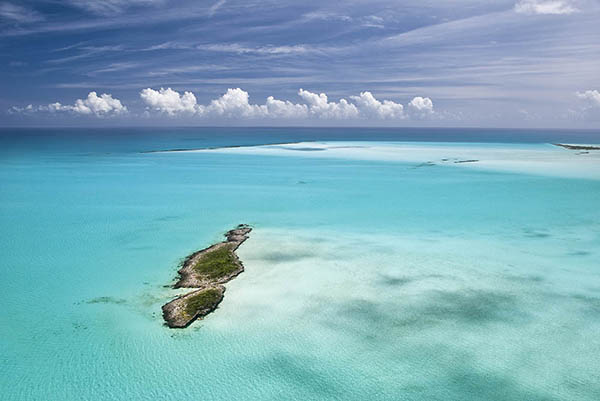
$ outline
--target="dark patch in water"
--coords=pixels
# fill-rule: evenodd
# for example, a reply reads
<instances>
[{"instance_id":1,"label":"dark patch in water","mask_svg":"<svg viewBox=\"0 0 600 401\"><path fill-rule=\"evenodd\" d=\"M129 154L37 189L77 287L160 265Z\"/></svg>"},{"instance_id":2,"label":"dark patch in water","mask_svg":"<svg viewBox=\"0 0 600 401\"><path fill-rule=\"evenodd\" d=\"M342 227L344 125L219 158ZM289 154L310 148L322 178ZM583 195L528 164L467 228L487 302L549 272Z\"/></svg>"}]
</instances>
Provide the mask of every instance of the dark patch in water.
<instances>
[{"instance_id":1,"label":"dark patch in water","mask_svg":"<svg viewBox=\"0 0 600 401\"><path fill-rule=\"evenodd\" d=\"M176 220L180 218L182 216L174 215L166 215L168 216L163 216L155 218L154 221L163 222Z\"/></svg>"},{"instance_id":2,"label":"dark patch in water","mask_svg":"<svg viewBox=\"0 0 600 401\"><path fill-rule=\"evenodd\" d=\"M355 299L339 304L330 305L325 309L331 309L325 314L330 317L323 323L335 329L349 332L354 331L358 337L370 343L374 343L382 336L388 336L396 330L408 331L420 330L433 326L450 323L454 324L458 322L475 326L500 322L505 323L517 323L527 317L526 313L520 310L516 297L506 293L478 290L465 290L461 291L431 291L422 295L416 302L402 304L378 302L362 299ZM323 310L322 304L314 309ZM313 309L309 313L314 314Z\"/></svg>"},{"instance_id":3,"label":"dark patch in water","mask_svg":"<svg viewBox=\"0 0 600 401\"><path fill-rule=\"evenodd\" d=\"M119 247L123 247L123 245L127 245L127 249L134 249L136 243L143 239L146 233L151 232L155 232L160 229L160 223L154 223L152 224L148 224L139 227L135 229L112 236L111 240L118 244Z\"/></svg>"},{"instance_id":4,"label":"dark patch in water","mask_svg":"<svg viewBox=\"0 0 600 401\"><path fill-rule=\"evenodd\" d=\"M413 167L411 168L414 169L425 167L428 167L435 166L435 163L429 161L424 163L422 163L417 165Z\"/></svg>"},{"instance_id":5,"label":"dark patch in water","mask_svg":"<svg viewBox=\"0 0 600 401\"><path fill-rule=\"evenodd\" d=\"M422 280L435 279L440 279L445 280L450 278L444 275L436 274L430 274L418 275L409 277L405 276L395 276L387 274L380 273L378 282L384 285L389 286L394 286L399 287L418 281Z\"/></svg>"},{"instance_id":6,"label":"dark patch in water","mask_svg":"<svg viewBox=\"0 0 600 401\"><path fill-rule=\"evenodd\" d=\"M388 286L402 286L414 281L416 279L405 277L396 277L389 275L384 274L380 274L380 282Z\"/></svg>"},{"instance_id":7,"label":"dark patch in water","mask_svg":"<svg viewBox=\"0 0 600 401\"><path fill-rule=\"evenodd\" d=\"M584 312L587 314L595 315L596 317L600 317L600 298L583 295L575 295L572 297L580 303L581 303L584 308Z\"/></svg>"},{"instance_id":8,"label":"dark patch in water","mask_svg":"<svg viewBox=\"0 0 600 401\"><path fill-rule=\"evenodd\" d=\"M566 254L569 256L586 256L591 255L591 252L587 251L573 251Z\"/></svg>"},{"instance_id":9,"label":"dark patch in water","mask_svg":"<svg viewBox=\"0 0 600 401\"><path fill-rule=\"evenodd\" d=\"M450 320L459 320L466 323L480 324L498 321L512 321L515 317L513 311L518 310L515 297L511 295L497 292L478 290L470 290L466 291L450 292L441 291L434 293L429 304L423 307L420 312L423 315L428 318L432 318L439 321Z\"/></svg>"},{"instance_id":10,"label":"dark patch in water","mask_svg":"<svg viewBox=\"0 0 600 401\"><path fill-rule=\"evenodd\" d=\"M525 276L517 275L506 275L503 277L507 280L526 283L530 283L534 282L538 283L544 281L544 277L537 275L523 275Z\"/></svg>"},{"instance_id":11,"label":"dark patch in water","mask_svg":"<svg viewBox=\"0 0 600 401\"><path fill-rule=\"evenodd\" d=\"M103 297L99 297L91 299L86 302L88 304L101 304L99 303L106 304L122 304L127 303L125 299L111 297L109 296L105 296Z\"/></svg>"},{"instance_id":12,"label":"dark patch in water","mask_svg":"<svg viewBox=\"0 0 600 401\"><path fill-rule=\"evenodd\" d=\"M322 399L323 396L334 397L334 399L340 399L342 389L337 386L336 383L325 376L319 371L319 367L323 365L323 361L312 361L300 355L290 355L279 353L274 356L264 361L260 364L262 373L265 377L278 378L285 383L291 384L300 387L309 392L319 396L314 399Z\"/></svg>"},{"instance_id":13,"label":"dark patch in water","mask_svg":"<svg viewBox=\"0 0 600 401\"><path fill-rule=\"evenodd\" d=\"M532 234L528 235L529 237L536 238L546 238L550 237L550 234L544 233L530 233Z\"/></svg>"},{"instance_id":14,"label":"dark patch in water","mask_svg":"<svg viewBox=\"0 0 600 401\"><path fill-rule=\"evenodd\" d=\"M260 255L260 259L272 262L289 262L296 261L308 258L315 256L314 253L309 252L305 251L294 252L274 251L270 251L272 252L267 252Z\"/></svg>"},{"instance_id":15,"label":"dark patch in water","mask_svg":"<svg viewBox=\"0 0 600 401\"><path fill-rule=\"evenodd\" d=\"M550 234L547 233L534 230L525 229L524 231L525 233L525 237L532 238L546 238L550 237Z\"/></svg>"},{"instance_id":16,"label":"dark patch in water","mask_svg":"<svg viewBox=\"0 0 600 401\"><path fill-rule=\"evenodd\" d=\"M72 324L74 331L83 330L87 330L88 328L85 324L77 322L73 322Z\"/></svg>"},{"instance_id":17,"label":"dark patch in water","mask_svg":"<svg viewBox=\"0 0 600 401\"><path fill-rule=\"evenodd\" d=\"M295 148L297 147L285 147L279 146L278 148L287 150L298 151L310 152L315 151L322 151L326 150L325 148L305 147Z\"/></svg>"},{"instance_id":18,"label":"dark patch in water","mask_svg":"<svg viewBox=\"0 0 600 401\"><path fill-rule=\"evenodd\" d=\"M540 401L552 401L559 400L559 398L550 397L543 393L538 393L534 390L523 386L518 382L510 377L488 371L482 372L472 363L466 363L457 364L456 369L448 372L447 381L444 386L454 392L457 398L449 397L446 399L476 400L513 401L517 400Z\"/></svg>"},{"instance_id":19,"label":"dark patch in water","mask_svg":"<svg viewBox=\"0 0 600 401\"><path fill-rule=\"evenodd\" d=\"M358 320L370 323L371 324L384 323L390 318L387 313L383 310L382 305L363 299L358 299L349 302L341 307L341 316L345 315L350 317L354 320Z\"/></svg>"}]
</instances>

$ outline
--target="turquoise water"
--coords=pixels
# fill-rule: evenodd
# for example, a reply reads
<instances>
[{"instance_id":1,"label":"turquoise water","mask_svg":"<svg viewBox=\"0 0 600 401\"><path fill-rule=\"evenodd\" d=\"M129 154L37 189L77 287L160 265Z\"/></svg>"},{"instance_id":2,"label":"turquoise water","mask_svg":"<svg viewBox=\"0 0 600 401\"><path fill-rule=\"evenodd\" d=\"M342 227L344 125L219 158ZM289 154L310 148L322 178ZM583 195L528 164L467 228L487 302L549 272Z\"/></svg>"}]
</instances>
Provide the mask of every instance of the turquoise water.
<instances>
[{"instance_id":1,"label":"turquoise water","mask_svg":"<svg viewBox=\"0 0 600 401\"><path fill-rule=\"evenodd\" d=\"M576 164L570 177L533 172L513 161L512 171L443 164L437 158L432 165L366 154L378 146L395 154L400 151L391 130L347 133L288 129L272 132L193 129L170 132L127 133L30 130L3 132L0 165L0 246L2 279L0 289L3 311L0 317L0 400L282 400L600 400L600 179L579 178ZM178 292L168 288L183 256L221 239L222 232L243 221L256 229L239 251L247 271L227 285L225 300L214 314L184 330L164 328L159 307ZM525 150L560 157L567 154L540 142L600 143L598 133L554 133L541 141L538 133L501 132L478 140L492 143L512 135L525 144L459 144L486 162L488 148L495 152ZM336 139L353 141L352 153L277 150L269 155L260 147L231 152L139 153L148 150L315 140L323 137L334 147ZM460 141L460 132L427 134L451 155L457 145L442 140ZM423 133L400 132L397 140L420 139ZM600 163L585 158L593 172L600 172ZM425 151L434 144L420 143Z\"/></svg>"}]
</instances>

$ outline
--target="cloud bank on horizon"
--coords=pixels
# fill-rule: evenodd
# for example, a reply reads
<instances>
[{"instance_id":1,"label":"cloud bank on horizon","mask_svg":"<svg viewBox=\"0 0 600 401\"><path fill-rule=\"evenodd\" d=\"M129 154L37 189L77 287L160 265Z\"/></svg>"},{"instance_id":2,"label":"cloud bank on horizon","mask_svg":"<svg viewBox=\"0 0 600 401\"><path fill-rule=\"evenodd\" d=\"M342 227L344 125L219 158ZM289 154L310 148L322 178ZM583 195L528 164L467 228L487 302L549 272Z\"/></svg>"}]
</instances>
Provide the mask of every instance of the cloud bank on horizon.
<instances>
[{"instance_id":1,"label":"cloud bank on horizon","mask_svg":"<svg viewBox=\"0 0 600 401\"><path fill-rule=\"evenodd\" d=\"M472 0L379 0L336 3L308 0L300 3L289 0L214 0L200 3L192 0L68 0L60 3L43 0L0 0L0 85L0 125L63 124L88 122L94 124L128 123L189 124L240 122L284 124L318 124L326 121L384 125L451 125L600 127L600 26L600 4L595 0L499 0L491 3ZM319 92L299 88L319 88Z\"/></svg>"},{"instance_id":2,"label":"cloud bank on horizon","mask_svg":"<svg viewBox=\"0 0 600 401\"><path fill-rule=\"evenodd\" d=\"M315 93L302 89L298 90L298 95L305 103L294 103L288 100L279 100L270 95L264 104L250 104L249 93L239 88L229 88L225 94L205 105L198 104L195 95L188 91L180 93L170 88L155 90L147 87L140 92L140 97L146 106L145 116L152 112L172 117L191 116L202 118L244 119L297 120L309 119L332 120L401 120L411 118L419 119L435 116L432 99L417 96L413 98L406 108L401 104L388 100L379 101L368 91L361 92L358 96L350 96L350 102L343 98L338 101L330 101L325 93ZM12 106L8 112L27 114L43 112L48 113L68 112L85 115L93 115L98 117L117 116L128 112L128 108L110 94L98 96L96 92L90 92L86 99L77 99L73 105L64 105L59 102L35 106L31 103L25 107Z\"/></svg>"},{"instance_id":3,"label":"cloud bank on horizon","mask_svg":"<svg viewBox=\"0 0 600 401\"><path fill-rule=\"evenodd\" d=\"M12 113L51 112L51 113L68 111L78 114L87 115L102 116L117 115L127 113L127 108L123 105L119 99L115 99L109 94L103 94L99 96L92 90L85 99L77 99L73 105L64 105L59 102L55 102L47 105L34 106L30 104L24 108L16 106L11 107L8 111Z\"/></svg>"},{"instance_id":4,"label":"cloud bank on horizon","mask_svg":"<svg viewBox=\"0 0 600 401\"><path fill-rule=\"evenodd\" d=\"M232 118L304 119L311 118L326 120L347 120L362 119L399 120L411 117L419 117L432 116L434 113L432 100L428 98L416 97L409 103L408 114L403 105L389 100L379 101L368 91L361 92L358 96L350 96L350 101L343 98L336 102L330 100L325 93L315 93L302 89L298 90L298 95L305 103L294 103L288 100L279 100L270 95L266 100L265 104L250 104L249 99L249 93L239 88L229 89L225 94L206 105L197 104L195 96L190 92L186 92L182 95L170 88L157 90L146 88L139 93L142 99L150 109L167 114L171 116L181 113L186 113L201 116Z\"/></svg>"}]
</instances>

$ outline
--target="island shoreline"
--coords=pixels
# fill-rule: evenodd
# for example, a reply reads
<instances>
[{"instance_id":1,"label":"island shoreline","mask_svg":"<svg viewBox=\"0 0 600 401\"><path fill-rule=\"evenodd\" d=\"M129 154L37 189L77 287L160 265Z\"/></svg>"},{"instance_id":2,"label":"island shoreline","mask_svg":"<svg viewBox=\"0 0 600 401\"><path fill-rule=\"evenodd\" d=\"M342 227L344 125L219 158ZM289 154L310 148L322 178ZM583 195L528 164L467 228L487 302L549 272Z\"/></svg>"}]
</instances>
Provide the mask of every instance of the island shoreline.
<instances>
[{"instance_id":1,"label":"island shoreline","mask_svg":"<svg viewBox=\"0 0 600 401\"><path fill-rule=\"evenodd\" d=\"M244 267L236 252L240 245L249 238L248 234L252 231L251 226L241 224L225 234L226 241L220 242L198 251L192 253L185 258L180 269L178 270L179 278L172 287L176 289L183 288L188 288L193 290L177 297L162 306L163 317L167 326L171 328L183 328L187 327L196 320L201 319L215 310L223 299L225 291L224 284L232 280L244 271Z\"/></svg>"}]
</instances>

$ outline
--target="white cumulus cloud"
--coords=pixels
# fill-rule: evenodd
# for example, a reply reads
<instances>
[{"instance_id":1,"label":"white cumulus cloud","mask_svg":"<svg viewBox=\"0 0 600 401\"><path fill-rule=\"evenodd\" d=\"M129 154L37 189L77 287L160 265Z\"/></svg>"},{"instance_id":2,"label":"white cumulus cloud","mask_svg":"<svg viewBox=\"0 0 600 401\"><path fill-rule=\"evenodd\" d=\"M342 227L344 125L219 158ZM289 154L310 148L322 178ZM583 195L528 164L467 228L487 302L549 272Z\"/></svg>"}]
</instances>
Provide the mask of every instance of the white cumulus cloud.
<instances>
[{"instance_id":1,"label":"white cumulus cloud","mask_svg":"<svg viewBox=\"0 0 600 401\"><path fill-rule=\"evenodd\" d=\"M303 103L297 103L287 100L279 100L270 95L264 104L250 104L249 93L239 88L230 88L220 97L211 101L206 105L197 104L196 98L193 93L189 92L180 93L170 88L157 90L149 88L140 91L140 96L149 109L170 115L191 114L201 117L217 119L221 118L230 119L289 119L293 120L306 119L337 120L400 120L413 116L419 118L430 116L434 113L433 103L430 98L414 97L408 105L409 114L403 105L390 100L378 100L371 92L365 91L356 96L350 96L350 101L343 98L338 101L331 101L325 93L316 93L301 89L297 92Z\"/></svg>"},{"instance_id":2,"label":"white cumulus cloud","mask_svg":"<svg viewBox=\"0 0 600 401\"><path fill-rule=\"evenodd\" d=\"M358 117L359 113L358 108L353 104L342 98L339 102L329 102L326 94L324 93L316 94L300 88L298 94L307 104L309 109L309 113L319 118L328 119L350 119Z\"/></svg>"},{"instance_id":3,"label":"white cumulus cloud","mask_svg":"<svg viewBox=\"0 0 600 401\"><path fill-rule=\"evenodd\" d=\"M425 97L415 97L406 105L389 100L379 100L370 91L364 91L356 96L351 96L347 99L330 100L326 94L300 89L297 94L302 101L297 103L268 96L264 104L251 104L249 93L239 88L230 88L221 96L205 104L198 104L196 96L190 91L179 92L169 87L157 89L147 88L140 91L139 95L146 107L145 115L154 112L171 116L184 115L216 120L252 119L297 121L302 120L358 121L385 120L401 120L409 118L423 119L435 115L432 99ZM85 115L104 116L118 115L128 112L128 108L110 94L99 95L92 90L85 99L78 99L72 104L63 104L59 102L35 106L30 104L25 107L14 106L7 110L11 114L28 114L36 112L45 112L49 113L68 112ZM578 97L589 99L600 98L598 91L577 92Z\"/></svg>"},{"instance_id":4,"label":"white cumulus cloud","mask_svg":"<svg viewBox=\"0 0 600 401\"><path fill-rule=\"evenodd\" d=\"M210 104L201 110L201 114L211 114L219 116L223 116L231 118L236 117L248 118L264 116L264 110L258 105L253 105L249 103L249 94L238 87L235 89L228 89L226 93L219 98L211 101Z\"/></svg>"},{"instance_id":5,"label":"white cumulus cloud","mask_svg":"<svg viewBox=\"0 0 600 401\"><path fill-rule=\"evenodd\" d=\"M14 114L25 113L29 112L34 111L34 106L31 104L30 104L25 107L15 106L10 107L7 111L9 115L10 114Z\"/></svg>"},{"instance_id":6,"label":"white cumulus cloud","mask_svg":"<svg viewBox=\"0 0 600 401\"><path fill-rule=\"evenodd\" d=\"M308 106L304 104L295 104L289 101L284 101L276 99L272 96L268 96L265 106L265 110L267 115L274 118L304 118L308 116Z\"/></svg>"},{"instance_id":7,"label":"white cumulus cloud","mask_svg":"<svg viewBox=\"0 0 600 401\"><path fill-rule=\"evenodd\" d=\"M383 119L401 119L406 117L404 113L404 105L387 100L382 102L376 99L371 92L365 91L366 92L361 92L359 96L352 96L350 97L356 104L362 115L367 118L372 117Z\"/></svg>"},{"instance_id":8,"label":"white cumulus cloud","mask_svg":"<svg viewBox=\"0 0 600 401\"><path fill-rule=\"evenodd\" d=\"M584 100L589 103L590 106L596 107L600 107L600 91L596 90L585 90L587 91L580 92L576 92L576 96L579 98Z\"/></svg>"},{"instance_id":9,"label":"white cumulus cloud","mask_svg":"<svg viewBox=\"0 0 600 401\"><path fill-rule=\"evenodd\" d=\"M72 111L73 106L67 105L63 105L59 102L55 102L47 105L41 105L36 108L36 111L46 111L54 113L54 112L67 111ZM30 112L33 109L29 108ZM78 99L79 102L82 99ZM90 114L88 113L82 113L85 114ZM30 104L28 107L31 106Z\"/></svg>"},{"instance_id":10,"label":"white cumulus cloud","mask_svg":"<svg viewBox=\"0 0 600 401\"><path fill-rule=\"evenodd\" d=\"M196 98L192 92L186 92L182 95L170 88L165 89L161 87L159 91L149 88L141 90L140 95L141 99L151 108L157 111L163 112L169 115L174 115L178 113L196 113L198 109Z\"/></svg>"},{"instance_id":11,"label":"white cumulus cloud","mask_svg":"<svg viewBox=\"0 0 600 401\"><path fill-rule=\"evenodd\" d=\"M417 96L412 99L408 104L408 108L413 116L422 118L434 113L434 109L432 100L430 98Z\"/></svg>"},{"instance_id":12,"label":"white cumulus cloud","mask_svg":"<svg viewBox=\"0 0 600 401\"><path fill-rule=\"evenodd\" d=\"M579 11L572 0L520 0L515 4L514 9L517 13L526 14L552 14L556 15L563 14L571 14Z\"/></svg>"},{"instance_id":13,"label":"white cumulus cloud","mask_svg":"<svg viewBox=\"0 0 600 401\"><path fill-rule=\"evenodd\" d=\"M50 112L50 113L63 112L71 112L79 114L101 116L118 115L128 112L127 108L123 105L119 99L113 98L111 94L103 94L98 96L96 92L92 90L85 99L77 99L73 105L64 105L59 102L55 102L50 104L35 106L31 104L25 107L12 106L8 111L12 114L17 113Z\"/></svg>"},{"instance_id":14,"label":"white cumulus cloud","mask_svg":"<svg viewBox=\"0 0 600 401\"><path fill-rule=\"evenodd\" d=\"M208 105L197 105L196 97L190 92L186 92L182 95L171 88L156 90L149 88L140 91L140 96L149 108L172 116L178 114L193 114L204 117L221 118L300 118L308 116L308 106L301 104L295 104L289 101L282 101L269 96L264 105L250 104L249 93L239 88L230 88L220 97L211 101Z\"/></svg>"},{"instance_id":15,"label":"white cumulus cloud","mask_svg":"<svg viewBox=\"0 0 600 401\"><path fill-rule=\"evenodd\" d=\"M78 99L73 106L67 106L74 112L82 114L93 114L98 116L102 115L126 113L127 109L119 100L114 98L109 94L103 94L99 96L93 91L88 94L87 99Z\"/></svg>"}]
</instances>

